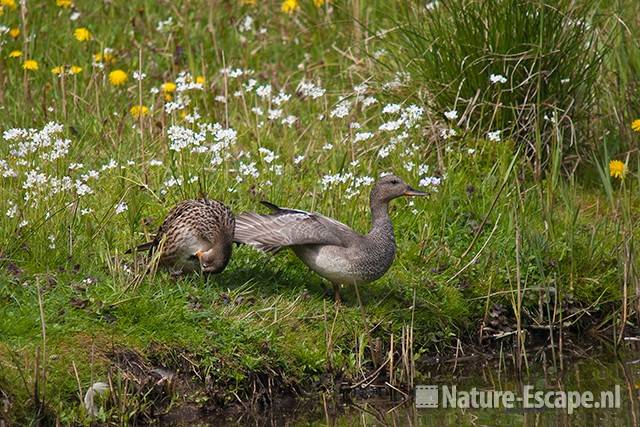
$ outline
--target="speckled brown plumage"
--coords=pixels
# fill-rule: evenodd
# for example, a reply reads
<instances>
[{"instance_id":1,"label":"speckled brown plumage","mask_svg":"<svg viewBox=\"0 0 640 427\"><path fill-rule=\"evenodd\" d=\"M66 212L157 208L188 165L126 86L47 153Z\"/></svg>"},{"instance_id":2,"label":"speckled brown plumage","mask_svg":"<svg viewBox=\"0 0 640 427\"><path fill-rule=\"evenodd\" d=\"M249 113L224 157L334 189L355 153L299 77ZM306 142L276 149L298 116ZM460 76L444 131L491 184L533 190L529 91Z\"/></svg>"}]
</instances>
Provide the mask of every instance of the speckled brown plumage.
<instances>
[{"instance_id":1,"label":"speckled brown plumage","mask_svg":"<svg viewBox=\"0 0 640 427\"><path fill-rule=\"evenodd\" d=\"M207 273L219 273L226 267L231 255L235 224L235 220L232 211L219 201L207 199L185 200L174 207L167 216L153 241L139 246L138 249L150 248L152 252L159 248L163 249L158 263L176 274L200 271Z\"/></svg>"}]
</instances>

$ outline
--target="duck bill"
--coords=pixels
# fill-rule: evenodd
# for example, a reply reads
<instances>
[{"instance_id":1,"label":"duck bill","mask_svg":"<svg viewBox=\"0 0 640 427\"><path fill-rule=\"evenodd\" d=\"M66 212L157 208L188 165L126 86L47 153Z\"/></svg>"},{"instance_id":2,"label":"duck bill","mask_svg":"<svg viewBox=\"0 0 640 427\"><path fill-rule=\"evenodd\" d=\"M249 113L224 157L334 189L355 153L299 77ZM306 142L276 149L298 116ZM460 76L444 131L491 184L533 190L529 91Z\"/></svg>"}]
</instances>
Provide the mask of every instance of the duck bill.
<instances>
[{"instance_id":1,"label":"duck bill","mask_svg":"<svg viewBox=\"0 0 640 427\"><path fill-rule=\"evenodd\" d=\"M416 190L410 187L404 192L405 197L406 196L427 196L428 194L428 193Z\"/></svg>"}]
</instances>

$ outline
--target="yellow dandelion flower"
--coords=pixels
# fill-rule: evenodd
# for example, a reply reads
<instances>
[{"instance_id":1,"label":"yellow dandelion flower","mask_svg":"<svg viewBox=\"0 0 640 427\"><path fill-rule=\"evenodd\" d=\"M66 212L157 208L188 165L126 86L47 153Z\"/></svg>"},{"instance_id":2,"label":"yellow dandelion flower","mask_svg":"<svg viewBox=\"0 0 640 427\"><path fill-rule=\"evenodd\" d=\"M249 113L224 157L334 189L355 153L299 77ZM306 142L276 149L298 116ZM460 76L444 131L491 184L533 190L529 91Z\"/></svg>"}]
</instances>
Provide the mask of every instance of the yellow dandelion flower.
<instances>
[{"instance_id":1,"label":"yellow dandelion flower","mask_svg":"<svg viewBox=\"0 0 640 427\"><path fill-rule=\"evenodd\" d=\"M13 10L17 9L17 5L15 0L0 0L0 5L9 7L9 8Z\"/></svg>"},{"instance_id":2,"label":"yellow dandelion flower","mask_svg":"<svg viewBox=\"0 0 640 427\"><path fill-rule=\"evenodd\" d=\"M70 68L70 73L74 75L81 73L83 69L82 67L76 65L72 65Z\"/></svg>"},{"instance_id":3,"label":"yellow dandelion flower","mask_svg":"<svg viewBox=\"0 0 640 427\"><path fill-rule=\"evenodd\" d=\"M108 77L111 84L115 86L119 86L124 84L128 79L128 76L126 72L120 69L118 69L109 73Z\"/></svg>"},{"instance_id":4,"label":"yellow dandelion flower","mask_svg":"<svg viewBox=\"0 0 640 427\"><path fill-rule=\"evenodd\" d=\"M195 80L197 84L202 84L203 86L206 82L206 80L204 76L200 75L198 76L197 76Z\"/></svg>"},{"instance_id":5,"label":"yellow dandelion flower","mask_svg":"<svg viewBox=\"0 0 640 427\"><path fill-rule=\"evenodd\" d=\"M29 60L25 60L22 67L24 70L33 71L38 70L39 66L37 61L32 59L27 59Z\"/></svg>"},{"instance_id":6,"label":"yellow dandelion flower","mask_svg":"<svg viewBox=\"0 0 640 427\"><path fill-rule=\"evenodd\" d=\"M52 68L51 71L53 74L58 76L62 74L64 71L64 66L56 66Z\"/></svg>"},{"instance_id":7,"label":"yellow dandelion flower","mask_svg":"<svg viewBox=\"0 0 640 427\"><path fill-rule=\"evenodd\" d=\"M73 33L75 38L79 41L83 42L86 41L91 40L92 36L88 29L84 27L80 27L82 28L76 28Z\"/></svg>"},{"instance_id":8,"label":"yellow dandelion flower","mask_svg":"<svg viewBox=\"0 0 640 427\"><path fill-rule=\"evenodd\" d=\"M10 52L9 55L10 58L18 58L22 56L22 51L18 50L14 50Z\"/></svg>"},{"instance_id":9,"label":"yellow dandelion flower","mask_svg":"<svg viewBox=\"0 0 640 427\"><path fill-rule=\"evenodd\" d=\"M281 11L285 13L290 15L294 13L295 11L299 9L299 4L298 0L284 0L281 6Z\"/></svg>"},{"instance_id":10,"label":"yellow dandelion flower","mask_svg":"<svg viewBox=\"0 0 640 427\"><path fill-rule=\"evenodd\" d=\"M161 85L161 90L165 93L173 93L176 89L177 87L175 83L171 82L166 82Z\"/></svg>"},{"instance_id":11,"label":"yellow dandelion flower","mask_svg":"<svg viewBox=\"0 0 640 427\"><path fill-rule=\"evenodd\" d=\"M72 0L56 0L56 4L58 7L65 8L69 8L71 7L73 3Z\"/></svg>"},{"instance_id":12,"label":"yellow dandelion flower","mask_svg":"<svg viewBox=\"0 0 640 427\"><path fill-rule=\"evenodd\" d=\"M624 179L624 177L626 173L626 164L619 160L611 160L609 163L609 168L610 176L614 177L615 178Z\"/></svg>"},{"instance_id":13,"label":"yellow dandelion flower","mask_svg":"<svg viewBox=\"0 0 640 427\"><path fill-rule=\"evenodd\" d=\"M133 105L130 110L130 114L136 119L147 115L149 111L148 107L147 107L143 105Z\"/></svg>"},{"instance_id":14,"label":"yellow dandelion flower","mask_svg":"<svg viewBox=\"0 0 640 427\"><path fill-rule=\"evenodd\" d=\"M13 38L15 39L16 38L20 35L20 30L18 27L14 27L9 31L9 35Z\"/></svg>"},{"instance_id":15,"label":"yellow dandelion flower","mask_svg":"<svg viewBox=\"0 0 640 427\"><path fill-rule=\"evenodd\" d=\"M636 132L640 132L640 119L636 119L632 121L631 126L632 130Z\"/></svg>"}]
</instances>

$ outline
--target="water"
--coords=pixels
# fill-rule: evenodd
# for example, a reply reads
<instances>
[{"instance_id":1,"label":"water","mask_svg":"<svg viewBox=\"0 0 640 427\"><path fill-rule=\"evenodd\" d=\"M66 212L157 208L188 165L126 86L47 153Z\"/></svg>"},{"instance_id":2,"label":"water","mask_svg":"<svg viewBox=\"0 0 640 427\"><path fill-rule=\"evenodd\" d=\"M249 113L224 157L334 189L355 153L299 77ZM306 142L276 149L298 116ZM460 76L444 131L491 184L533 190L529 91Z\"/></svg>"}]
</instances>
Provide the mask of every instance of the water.
<instances>
[{"instance_id":1,"label":"water","mask_svg":"<svg viewBox=\"0 0 640 427\"><path fill-rule=\"evenodd\" d=\"M629 354L621 359L609 353L565 362L564 370L549 360L546 351L530 356L528 373L518 377L516 370L499 360L471 360L463 364L441 363L422 373L418 383L438 385L440 394L439 409L416 409L414 400L403 402L401 396L364 399L323 395L317 402L290 402L278 405L263 413L247 413L221 418L217 417L177 424L190 426L229 425L281 426L396 426L482 426L486 425L515 426L640 426L640 354ZM618 406L610 408L575 408L570 415L567 409L506 409L502 407L478 409L442 408L442 387L453 385L460 391L471 391L473 387L485 391L513 392L514 396L523 396L524 387L528 385L541 392L557 391L576 392L591 392L596 400L600 401L600 392L610 392L611 399L602 401ZM618 388L619 401L615 402L616 384ZM561 404L555 399L550 399L556 404Z\"/></svg>"}]
</instances>

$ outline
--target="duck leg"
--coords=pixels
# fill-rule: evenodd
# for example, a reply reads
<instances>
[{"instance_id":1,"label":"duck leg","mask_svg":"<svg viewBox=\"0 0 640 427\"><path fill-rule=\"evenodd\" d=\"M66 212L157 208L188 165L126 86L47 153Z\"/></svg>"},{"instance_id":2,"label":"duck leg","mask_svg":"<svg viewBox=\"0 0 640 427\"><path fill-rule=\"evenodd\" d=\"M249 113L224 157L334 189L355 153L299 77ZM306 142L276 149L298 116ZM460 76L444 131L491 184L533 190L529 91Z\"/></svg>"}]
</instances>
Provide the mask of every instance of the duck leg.
<instances>
[{"instance_id":1,"label":"duck leg","mask_svg":"<svg viewBox=\"0 0 640 427\"><path fill-rule=\"evenodd\" d=\"M334 295L334 300L336 305L339 305L341 302L340 289L340 285L336 283L332 282Z\"/></svg>"}]
</instances>

